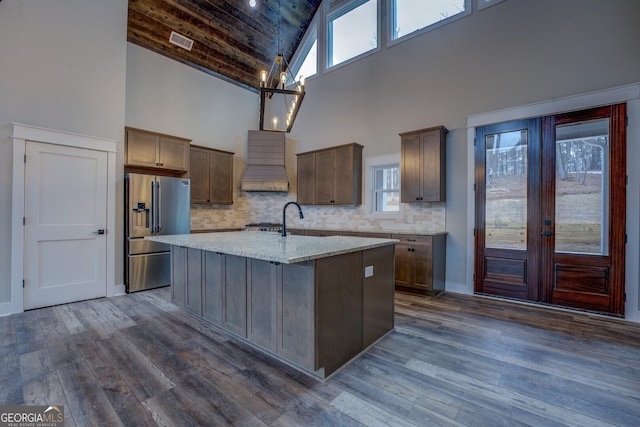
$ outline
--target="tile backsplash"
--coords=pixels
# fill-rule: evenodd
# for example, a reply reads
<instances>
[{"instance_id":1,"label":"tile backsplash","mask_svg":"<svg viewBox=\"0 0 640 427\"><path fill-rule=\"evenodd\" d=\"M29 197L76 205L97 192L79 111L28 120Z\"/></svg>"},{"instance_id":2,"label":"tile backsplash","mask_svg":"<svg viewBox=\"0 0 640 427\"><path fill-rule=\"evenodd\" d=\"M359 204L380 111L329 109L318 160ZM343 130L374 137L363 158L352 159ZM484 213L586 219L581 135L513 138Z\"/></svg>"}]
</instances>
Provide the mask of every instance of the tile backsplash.
<instances>
[{"instance_id":1,"label":"tile backsplash","mask_svg":"<svg viewBox=\"0 0 640 427\"><path fill-rule=\"evenodd\" d=\"M367 214L365 206L302 206L304 219L299 219L297 209L290 206L287 210L287 228L293 228L368 231L434 232L442 232L446 230L445 217L446 210L444 202L432 204L401 204L402 212L400 218L388 219L375 218ZM234 195L234 204L229 206L213 205L192 205L191 214L191 230L243 227L247 223L265 222L282 223L282 209L285 203L296 199L295 192L283 193L249 192L236 191Z\"/></svg>"}]
</instances>

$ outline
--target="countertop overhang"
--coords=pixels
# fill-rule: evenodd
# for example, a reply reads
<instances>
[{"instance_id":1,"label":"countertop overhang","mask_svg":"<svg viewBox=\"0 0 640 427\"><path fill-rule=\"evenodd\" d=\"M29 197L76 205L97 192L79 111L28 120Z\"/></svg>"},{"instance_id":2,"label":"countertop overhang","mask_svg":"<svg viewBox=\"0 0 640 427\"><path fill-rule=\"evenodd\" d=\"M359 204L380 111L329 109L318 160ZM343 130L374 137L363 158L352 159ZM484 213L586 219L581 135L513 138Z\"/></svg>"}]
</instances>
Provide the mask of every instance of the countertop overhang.
<instances>
[{"instance_id":1,"label":"countertop overhang","mask_svg":"<svg viewBox=\"0 0 640 427\"><path fill-rule=\"evenodd\" d=\"M291 235L283 237L278 232L248 231L239 231L235 232L227 232L150 236L144 239L162 243L227 254L288 264L296 263L389 245L400 242L396 239L368 238L363 237L341 236L318 237Z\"/></svg>"}]
</instances>

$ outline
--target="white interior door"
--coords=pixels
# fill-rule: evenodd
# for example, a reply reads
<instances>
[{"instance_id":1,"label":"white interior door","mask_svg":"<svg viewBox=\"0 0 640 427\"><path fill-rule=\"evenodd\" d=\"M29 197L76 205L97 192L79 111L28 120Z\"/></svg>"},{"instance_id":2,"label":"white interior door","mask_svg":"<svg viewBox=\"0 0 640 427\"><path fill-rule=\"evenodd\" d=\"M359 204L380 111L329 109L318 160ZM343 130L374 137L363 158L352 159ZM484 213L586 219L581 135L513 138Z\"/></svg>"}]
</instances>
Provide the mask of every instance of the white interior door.
<instances>
[{"instance_id":1,"label":"white interior door","mask_svg":"<svg viewBox=\"0 0 640 427\"><path fill-rule=\"evenodd\" d=\"M29 309L106 296L106 238L99 230L106 233L107 209L107 152L26 141L25 194L25 221L24 308Z\"/></svg>"}]
</instances>

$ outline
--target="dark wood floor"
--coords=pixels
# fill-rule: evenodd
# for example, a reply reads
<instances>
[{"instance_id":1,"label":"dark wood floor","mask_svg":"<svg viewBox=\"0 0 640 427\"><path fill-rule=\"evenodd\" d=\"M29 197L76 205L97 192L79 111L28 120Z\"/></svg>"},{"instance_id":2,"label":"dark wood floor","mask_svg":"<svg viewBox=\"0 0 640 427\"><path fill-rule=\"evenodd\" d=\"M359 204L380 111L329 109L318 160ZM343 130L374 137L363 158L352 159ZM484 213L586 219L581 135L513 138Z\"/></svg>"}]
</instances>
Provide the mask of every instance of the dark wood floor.
<instances>
[{"instance_id":1,"label":"dark wood floor","mask_svg":"<svg viewBox=\"0 0 640 427\"><path fill-rule=\"evenodd\" d=\"M118 297L63 305L0 318L0 405L63 404L68 425L145 425L185 426L192 425L346 426L432 426L520 426L640 426L640 325L586 314L552 310L477 297L447 294L432 298L396 295L396 330L325 384L270 359L230 336L182 312L169 302L168 288Z\"/></svg>"}]
</instances>

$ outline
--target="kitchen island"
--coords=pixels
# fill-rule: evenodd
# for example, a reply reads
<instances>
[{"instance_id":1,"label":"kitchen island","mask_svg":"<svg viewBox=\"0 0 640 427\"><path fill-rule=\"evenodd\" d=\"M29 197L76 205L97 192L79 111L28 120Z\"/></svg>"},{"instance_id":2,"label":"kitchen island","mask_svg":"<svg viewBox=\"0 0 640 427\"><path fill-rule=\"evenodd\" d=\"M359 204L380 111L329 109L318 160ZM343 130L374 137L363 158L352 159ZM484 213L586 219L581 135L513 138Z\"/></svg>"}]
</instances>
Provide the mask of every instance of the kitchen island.
<instances>
[{"instance_id":1,"label":"kitchen island","mask_svg":"<svg viewBox=\"0 0 640 427\"><path fill-rule=\"evenodd\" d=\"M292 236L282 237L279 233L242 231L146 237L151 240L172 245L172 301L191 313L233 334L282 361L321 379L327 378L394 328L394 244L398 240L342 236L326 237Z\"/></svg>"}]
</instances>

